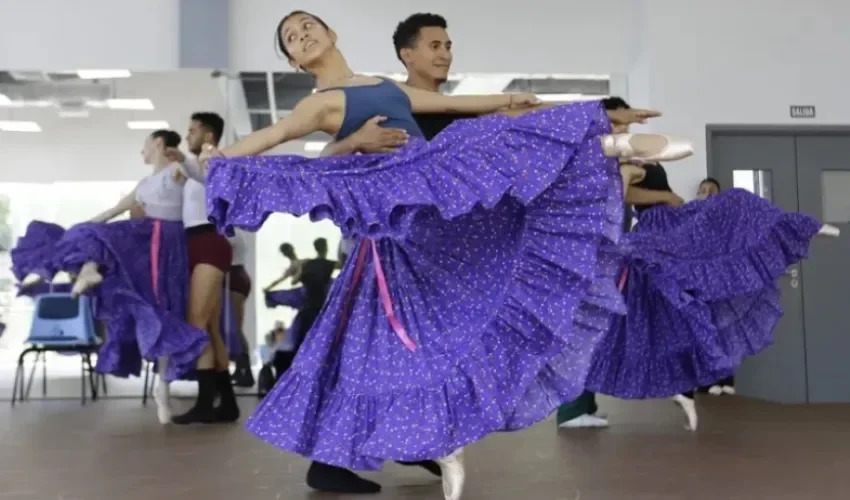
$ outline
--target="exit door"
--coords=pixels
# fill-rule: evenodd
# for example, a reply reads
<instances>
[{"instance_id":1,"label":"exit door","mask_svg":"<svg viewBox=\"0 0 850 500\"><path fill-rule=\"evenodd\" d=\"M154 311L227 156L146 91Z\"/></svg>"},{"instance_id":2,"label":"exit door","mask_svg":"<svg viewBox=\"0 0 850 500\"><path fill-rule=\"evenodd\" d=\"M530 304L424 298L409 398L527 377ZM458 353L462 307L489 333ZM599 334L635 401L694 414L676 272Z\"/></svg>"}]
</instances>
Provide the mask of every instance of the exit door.
<instances>
[{"instance_id":1,"label":"exit door","mask_svg":"<svg viewBox=\"0 0 850 500\"><path fill-rule=\"evenodd\" d=\"M740 394L778 402L795 403L850 402L850 325L845 318L850 311L850 199L850 130L773 128L765 130L742 127L709 127L708 135L709 171L723 186L744 188L771 201L784 210L803 212L840 228L843 234L837 239L817 237L811 246L808 259L788 269L779 282L785 314L774 332L775 344L760 354L745 361L737 375L736 384Z\"/></svg>"}]
</instances>

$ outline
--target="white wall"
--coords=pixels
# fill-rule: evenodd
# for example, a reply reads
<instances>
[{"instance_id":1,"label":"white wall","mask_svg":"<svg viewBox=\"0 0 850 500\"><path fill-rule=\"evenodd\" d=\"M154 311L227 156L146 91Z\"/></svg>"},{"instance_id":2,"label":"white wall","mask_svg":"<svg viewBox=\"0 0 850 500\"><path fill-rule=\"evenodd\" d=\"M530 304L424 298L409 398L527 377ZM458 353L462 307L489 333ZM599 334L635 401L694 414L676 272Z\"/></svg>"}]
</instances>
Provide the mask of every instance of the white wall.
<instances>
[{"instance_id":1,"label":"white wall","mask_svg":"<svg viewBox=\"0 0 850 500\"><path fill-rule=\"evenodd\" d=\"M520 3L477 0L434 0L430 2L370 0L327 2L319 0L302 0L296 4L272 0L231 0L231 67L240 70L289 70L288 62L278 57L274 49L275 29L280 19L293 9L307 10L323 18L338 33L340 46L354 70L366 72L397 72L403 69L394 54L391 37L398 22L415 12L435 12L447 18L454 43L455 61L454 72L473 72L587 73L592 74L626 73L629 66L629 48L638 27L633 21L637 4L634 0L560 0L526 0Z\"/></svg>"},{"instance_id":2,"label":"white wall","mask_svg":"<svg viewBox=\"0 0 850 500\"><path fill-rule=\"evenodd\" d=\"M643 45L648 61L648 69L634 66L632 75L641 91L649 91L648 103L665 112L665 116L652 125L653 130L688 136L696 141L697 153L693 158L668 168L673 187L686 197L693 196L698 181L706 176L705 151L705 124L850 124L850 100L845 99L850 78L850 33L846 26L850 18L850 4L829 0L802 2L766 0L696 2L676 0L646 0L646 20ZM817 119L795 121L789 117L789 105L817 105ZM645 86L639 85L642 77L649 79Z\"/></svg>"},{"instance_id":3,"label":"white wall","mask_svg":"<svg viewBox=\"0 0 850 500\"><path fill-rule=\"evenodd\" d=\"M0 67L21 70L54 70L129 68L139 70L170 70L179 67L179 48L178 0L0 0Z\"/></svg>"},{"instance_id":4,"label":"white wall","mask_svg":"<svg viewBox=\"0 0 850 500\"><path fill-rule=\"evenodd\" d=\"M177 72L135 73L132 78L115 80L117 97L130 98L151 98L156 109L151 111L92 110L89 118L60 118L56 108L0 108L0 119L36 120L44 131L40 133L18 133L0 132L0 170L3 182L35 182L139 180L149 171L142 163L140 153L144 140L150 131L129 130L126 125L127 120L166 120L181 136L185 135L191 113L195 111L211 111L226 115L224 96L217 82L210 77L210 72L203 70L186 70Z\"/></svg>"}]
</instances>

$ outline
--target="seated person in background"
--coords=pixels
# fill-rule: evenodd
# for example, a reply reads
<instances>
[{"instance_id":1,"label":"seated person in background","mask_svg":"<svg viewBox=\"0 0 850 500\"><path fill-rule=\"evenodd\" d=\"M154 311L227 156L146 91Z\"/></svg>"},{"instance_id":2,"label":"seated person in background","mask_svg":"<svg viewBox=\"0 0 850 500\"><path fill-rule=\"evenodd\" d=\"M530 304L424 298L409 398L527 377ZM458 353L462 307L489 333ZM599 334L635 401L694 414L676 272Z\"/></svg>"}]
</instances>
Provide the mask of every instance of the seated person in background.
<instances>
[{"instance_id":1,"label":"seated person in background","mask_svg":"<svg viewBox=\"0 0 850 500\"><path fill-rule=\"evenodd\" d=\"M698 188L697 195L697 199L705 199L709 197L720 193L721 190L719 182L715 179L710 177L703 180L700 184Z\"/></svg>"},{"instance_id":2,"label":"seated person in background","mask_svg":"<svg viewBox=\"0 0 850 500\"><path fill-rule=\"evenodd\" d=\"M287 331L283 321L276 321L273 330L266 334L265 338L264 347L261 351L261 360L263 364L259 374L258 387L258 395L261 399L268 393L282 374L283 361L280 357L281 350L286 351ZM294 358L294 351L291 356Z\"/></svg>"}]
</instances>

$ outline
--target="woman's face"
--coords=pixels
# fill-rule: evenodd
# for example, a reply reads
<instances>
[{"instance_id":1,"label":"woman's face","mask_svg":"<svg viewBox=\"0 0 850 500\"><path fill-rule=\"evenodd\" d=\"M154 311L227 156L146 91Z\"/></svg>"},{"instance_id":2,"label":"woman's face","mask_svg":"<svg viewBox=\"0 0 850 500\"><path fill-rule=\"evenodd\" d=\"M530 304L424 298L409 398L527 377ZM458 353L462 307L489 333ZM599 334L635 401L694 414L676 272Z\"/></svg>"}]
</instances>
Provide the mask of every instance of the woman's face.
<instances>
[{"instance_id":1,"label":"woman's face","mask_svg":"<svg viewBox=\"0 0 850 500\"><path fill-rule=\"evenodd\" d=\"M336 44L336 35L331 31L327 30L313 17L308 14L295 14L285 21L281 26L279 35L290 56L290 64L297 69L309 67Z\"/></svg>"},{"instance_id":2,"label":"woman's face","mask_svg":"<svg viewBox=\"0 0 850 500\"><path fill-rule=\"evenodd\" d=\"M719 189L717 185L712 182L704 182L700 184L697 194L697 199L705 199L711 196L719 194Z\"/></svg>"},{"instance_id":3,"label":"woman's face","mask_svg":"<svg viewBox=\"0 0 850 500\"><path fill-rule=\"evenodd\" d=\"M148 136L145 141L141 153L144 164L149 165L153 163L154 159L158 153L161 148L161 140Z\"/></svg>"}]
</instances>

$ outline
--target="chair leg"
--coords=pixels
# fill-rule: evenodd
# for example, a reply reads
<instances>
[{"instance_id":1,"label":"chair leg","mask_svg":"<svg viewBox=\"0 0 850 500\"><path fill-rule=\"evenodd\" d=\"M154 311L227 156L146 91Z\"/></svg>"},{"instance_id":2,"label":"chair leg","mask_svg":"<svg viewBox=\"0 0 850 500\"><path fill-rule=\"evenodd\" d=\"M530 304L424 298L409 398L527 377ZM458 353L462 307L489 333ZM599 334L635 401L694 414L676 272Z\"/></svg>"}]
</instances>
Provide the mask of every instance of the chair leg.
<instances>
[{"instance_id":1,"label":"chair leg","mask_svg":"<svg viewBox=\"0 0 850 500\"><path fill-rule=\"evenodd\" d=\"M97 401L99 397L99 391L98 376L92 364L91 359L91 355L87 353L85 355L85 362L88 379L91 390L92 397L92 401Z\"/></svg>"},{"instance_id":2,"label":"chair leg","mask_svg":"<svg viewBox=\"0 0 850 500\"><path fill-rule=\"evenodd\" d=\"M39 350L35 350L36 355L29 373L29 378L26 382L26 388L25 392L22 384L21 391L20 400L23 401L30 398L31 391L34 380L34 375L42 356L45 354Z\"/></svg>"},{"instance_id":3,"label":"chair leg","mask_svg":"<svg viewBox=\"0 0 850 500\"><path fill-rule=\"evenodd\" d=\"M86 380L86 371L85 358L81 357L81 406L85 406L86 402L87 391L86 386L87 381Z\"/></svg>"},{"instance_id":4,"label":"chair leg","mask_svg":"<svg viewBox=\"0 0 850 500\"><path fill-rule=\"evenodd\" d=\"M27 352L26 349L19 357L16 368L12 391L11 406L14 407L18 397L18 388L20 383L21 393L21 397L23 394L23 389L25 381L25 376L24 359Z\"/></svg>"},{"instance_id":5,"label":"chair leg","mask_svg":"<svg viewBox=\"0 0 850 500\"><path fill-rule=\"evenodd\" d=\"M47 352L41 352L42 359L41 357L42 363L42 397L46 399L47 395L47 379L46 360Z\"/></svg>"},{"instance_id":6,"label":"chair leg","mask_svg":"<svg viewBox=\"0 0 850 500\"><path fill-rule=\"evenodd\" d=\"M146 406L148 397L149 389L149 383L151 371L151 365L149 362L145 362L145 372L143 388L142 403L143 406Z\"/></svg>"}]
</instances>

